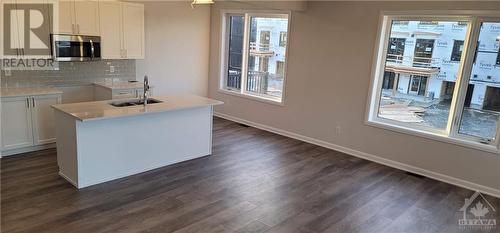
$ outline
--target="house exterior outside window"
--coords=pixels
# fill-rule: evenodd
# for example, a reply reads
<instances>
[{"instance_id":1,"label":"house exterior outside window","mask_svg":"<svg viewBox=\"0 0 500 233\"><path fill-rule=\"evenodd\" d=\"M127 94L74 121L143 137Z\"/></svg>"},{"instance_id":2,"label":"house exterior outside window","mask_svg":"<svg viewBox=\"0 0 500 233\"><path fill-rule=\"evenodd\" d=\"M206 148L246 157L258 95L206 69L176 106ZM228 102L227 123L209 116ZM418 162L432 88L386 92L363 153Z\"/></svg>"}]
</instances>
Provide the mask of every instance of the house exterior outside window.
<instances>
[{"instance_id":1,"label":"house exterior outside window","mask_svg":"<svg viewBox=\"0 0 500 233\"><path fill-rule=\"evenodd\" d=\"M286 61L288 34L289 23L288 25L289 13L264 13L251 11L247 12L236 11L234 12L228 11L223 13L223 29L222 57L221 61L224 65L222 72L220 91L230 94L236 94L248 98L274 103L283 103L284 87L286 72ZM281 62L281 66L274 65Z\"/></svg>"},{"instance_id":2,"label":"house exterior outside window","mask_svg":"<svg viewBox=\"0 0 500 233\"><path fill-rule=\"evenodd\" d=\"M377 52L377 56L367 115L367 124L459 144L467 145L477 148L500 153L497 132L499 132L498 121L500 117L500 74L499 57L500 19L482 18L478 16L423 16L385 15L383 29L380 33L381 40Z\"/></svg>"}]
</instances>

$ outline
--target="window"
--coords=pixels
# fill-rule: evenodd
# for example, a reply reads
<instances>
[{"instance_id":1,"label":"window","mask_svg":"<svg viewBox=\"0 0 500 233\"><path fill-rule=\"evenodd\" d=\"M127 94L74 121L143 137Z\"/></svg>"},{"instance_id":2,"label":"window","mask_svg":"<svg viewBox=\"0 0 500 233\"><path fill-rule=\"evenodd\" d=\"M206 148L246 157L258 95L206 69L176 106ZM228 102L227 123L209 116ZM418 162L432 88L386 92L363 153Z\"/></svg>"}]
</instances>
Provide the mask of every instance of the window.
<instances>
[{"instance_id":1,"label":"window","mask_svg":"<svg viewBox=\"0 0 500 233\"><path fill-rule=\"evenodd\" d=\"M442 17L408 16L394 16L386 15L380 41L377 62L374 72L374 80L371 91L368 117L368 123L376 126L473 147L499 153L498 120L500 116L500 67L496 65L499 59L500 17L497 21L490 18L487 21L473 15L466 17L455 17L447 15ZM450 63L446 57L451 49Z\"/></svg>"},{"instance_id":2,"label":"window","mask_svg":"<svg viewBox=\"0 0 500 233\"><path fill-rule=\"evenodd\" d=\"M243 41L243 34L244 16L229 16L229 25L228 54L228 61L227 78L226 82L228 88L240 90L241 86L242 59Z\"/></svg>"},{"instance_id":3,"label":"window","mask_svg":"<svg viewBox=\"0 0 500 233\"><path fill-rule=\"evenodd\" d=\"M427 67L431 66L432 59L435 40L436 39L416 39L416 44L414 52L413 62L413 66L418 67Z\"/></svg>"},{"instance_id":4,"label":"window","mask_svg":"<svg viewBox=\"0 0 500 233\"><path fill-rule=\"evenodd\" d=\"M282 61L277 61L276 64L276 73L278 76L282 76L283 77L285 73L285 63Z\"/></svg>"},{"instance_id":5,"label":"window","mask_svg":"<svg viewBox=\"0 0 500 233\"><path fill-rule=\"evenodd\" d=\"M464 41L462 40L454 40L454 42L450 61L459 61L461 60L461 56L463 51Z\"/></svg>"},{"instance_id":6,"label":"window","mask_svg":"<svg viewBox=\"0 0 500 233\"><path fill-rule=\"evenodd\" d=\"M499 65L500 65L500 46L499 44L499 49L497 53L498 53L497 56L497 60L496 64ZM500 40L500 38L497 39Z\"/></svg>"},{"instance_id":7,"label":"window","mask_svg":"<svg viewBox=\"0 0 500 233\"><path fill-rule=\"evenodd\" d=\"M223 80L221 89L253 98L262 99L266 101L282 102L285 75L286 59L286 45L288 34L288 14L232 13L225 13L224 16L225 33L223 62L225 63L224 67L222 80Z\"/></svg>"},{"instance_id":8,"label":"window","mask_svg":"<svg viewBox=\"0 0 500 233\"><path fill-rule=\"evenodd\" d=\"M286 47L287 41L287 33L286 31L282 31L281 33L280 31L280 35L279 46L282 47Z\"/></svg>"}]
</instances>

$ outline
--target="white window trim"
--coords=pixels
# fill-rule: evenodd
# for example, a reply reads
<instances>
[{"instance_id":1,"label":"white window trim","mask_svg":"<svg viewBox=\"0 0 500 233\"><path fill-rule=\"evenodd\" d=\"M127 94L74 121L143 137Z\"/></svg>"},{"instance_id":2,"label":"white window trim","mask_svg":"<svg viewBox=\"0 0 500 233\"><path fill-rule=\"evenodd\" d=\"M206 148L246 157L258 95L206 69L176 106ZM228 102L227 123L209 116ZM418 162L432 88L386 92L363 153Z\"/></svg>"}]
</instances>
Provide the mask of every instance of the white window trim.
<instances>
[{"instance_id":1,"label":"white window trim","mask_svg":"<svg viewBox=\"0 0 500 233\"><path fill-rule=\"evenodd\" d=\"M219 93L231 95L257 101L270 104L281 106L285 105L286 88L288 64L290 39L291 17L291 11L277 10L221 10L221 48L219 62L220 60L219 86L218 91ZM283 86L282 94L281 98L268 95L262 95L245 91L246 89L246 80L248 63L249 31L249 18L254 16L279 18L280 14L284 18L288 18L287 37L284 71ZM229 53L228 38L229 35L227 17L233 15L244 16L245 20L244 36L242 58L242 69L241 88L240 90L227 88L226 83L227 79L228 51Z\"/></svg>"},{"instance_id":2,"label":"white window trim","mask_svg":"<svg viewBox=\"0 0 500 233\"><path fill-rule=\"evenodd\" d=\"M372 70L370 82L369 93L367 100L365 123L367 125L389 130L410 135L480 150L496 154L500 154L500 120L497 126L497 135L494 141L488 144L484 144L479 138L458 133L458 129L463 108L462 107L465 100L465 95L470 77L476 43L468 43L473 38L477 38L480 30L480 22L489 20L500 21L500 11L423 11L387 12L381 12L376 44L374 53ZM443 20L447 19L468 21L470 23L466 37L464 41L464 49L463 54L468 55L461 58L459 74L455 83L460 88L455 88L454 96L451 104L447 128L443 130L419 126L410 125L388 119L378 117L378 109L381 93L380 89L383 79L383 72L385 68L385 59L387 51L387 45L391 30L391 23L393 19L422 20Z\"/></svg>"}]
</instances>

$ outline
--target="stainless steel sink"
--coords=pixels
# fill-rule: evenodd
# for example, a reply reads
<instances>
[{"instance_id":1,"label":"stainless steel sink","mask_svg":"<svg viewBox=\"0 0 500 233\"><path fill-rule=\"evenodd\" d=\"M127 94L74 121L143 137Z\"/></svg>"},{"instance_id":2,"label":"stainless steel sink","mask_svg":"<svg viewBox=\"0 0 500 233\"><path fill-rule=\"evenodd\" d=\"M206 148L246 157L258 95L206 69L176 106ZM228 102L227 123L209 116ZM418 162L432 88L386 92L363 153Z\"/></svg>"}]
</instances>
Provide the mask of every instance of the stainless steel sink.
<instances>
[{"instance_id":1,"label":"stainless steel sink","mask_svg":"<svg viewBox=\"0 0 500 233\"><path fill-rule=\"evenodd\" d=\"M144 100L134 99L135 100L121 101L117 101L109 104L115 107L127 107L132 106L143 105L144 104ZM148 98L147 103L148 104L152 104L161 103L164 102L153 98Z\"/></svg>"}]
</instances>

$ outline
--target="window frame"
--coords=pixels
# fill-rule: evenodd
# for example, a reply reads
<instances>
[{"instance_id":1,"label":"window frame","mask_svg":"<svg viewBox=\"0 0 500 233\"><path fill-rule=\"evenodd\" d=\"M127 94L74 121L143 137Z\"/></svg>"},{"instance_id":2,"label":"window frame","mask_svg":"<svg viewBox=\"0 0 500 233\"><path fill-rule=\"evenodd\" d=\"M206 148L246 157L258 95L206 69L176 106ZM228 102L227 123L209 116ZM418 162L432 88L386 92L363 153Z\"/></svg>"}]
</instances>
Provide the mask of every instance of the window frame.
<instances>
[{"instance_id":1,"label":"window frame","mask_svg":"<svg viewBox=\"0 0 500 233\"><path fill-rule=\"evenodd\" d=\"M487 142L480 138L459 133L460 126L465 98L469 81L470 81L475 51L477 43L473 43L474 39L478 40L482 22L500 22L500 12L496 11L422 11L400 12L386 12L382 11L380 17L377 38L373 60L368 99L366 109L365 124L367 125L411 135L481 150L497 154L500 154L499 146L500 130L500 120L498 121L495 140ZM393 120L378 117L379 105L380 107L381 88L383 84L383 73L385 69L387 53L392 24L392 20L416 20L429 21L433 20L438 21L467 21L468 25L462 53L462 59L456 62L460 64L455 83L455 88L448 115L447 125L445 129L439 129L416 125L411 125Z\"/></svg>"},{"instance_id":2,"label":"window frame","mask_svg":"<svg viewBox=\"0 0 500 233\"><path fill-rule=\"evenodd\" d=\"M288 64L290 38L291 18L291 11L281 10L221 10L221 38L220 63L219 83L218 92L231 95L245 98L275 105L284 106L285 102ZM284 67L282 95L281 98L268 95L250 92L246 91L246 83L248 72L250 21L251 16L252 17L284 18L288 20L287 29L287 42L285 47L285 63ZM228 18L231 16L244 16L244 27L242 61L241 89L227 88L227 74L229 54L229 22Z\"/></svg>"}]
</instances>

